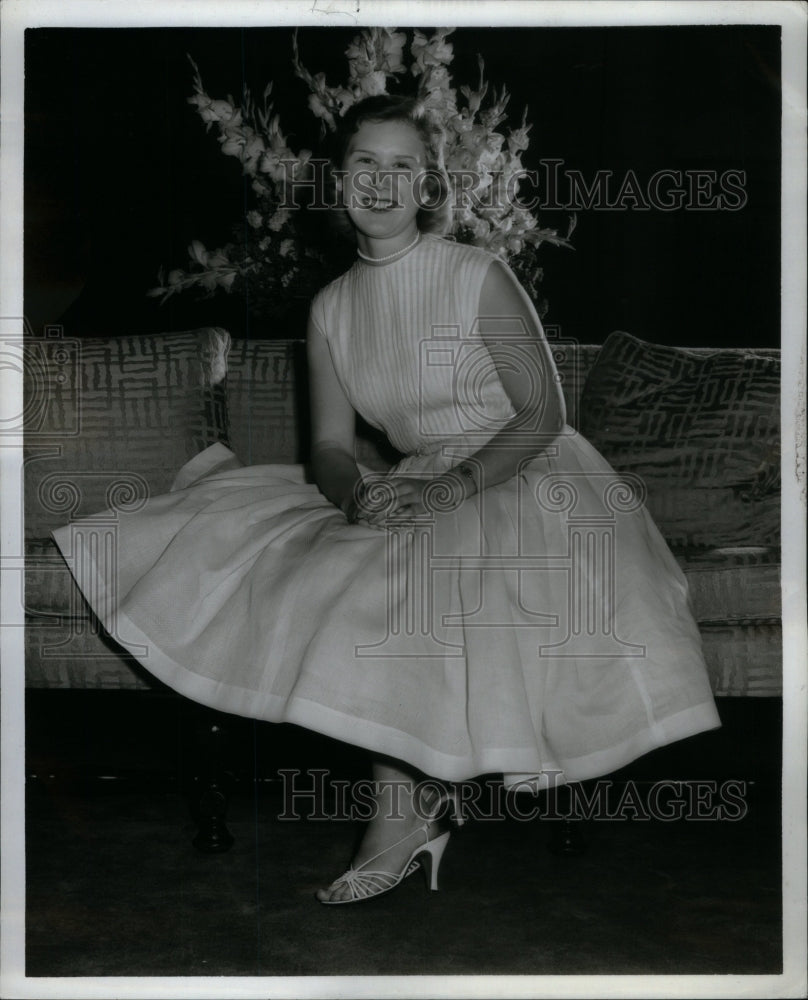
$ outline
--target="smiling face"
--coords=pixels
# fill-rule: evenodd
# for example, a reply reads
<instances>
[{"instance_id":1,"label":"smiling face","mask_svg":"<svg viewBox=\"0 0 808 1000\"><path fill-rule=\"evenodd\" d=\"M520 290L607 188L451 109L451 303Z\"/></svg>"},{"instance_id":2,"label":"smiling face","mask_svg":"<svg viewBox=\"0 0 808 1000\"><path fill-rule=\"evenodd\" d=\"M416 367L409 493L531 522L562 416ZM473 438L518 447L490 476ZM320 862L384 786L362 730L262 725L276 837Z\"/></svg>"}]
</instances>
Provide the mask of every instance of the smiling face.
<instances>
[{"instance_id":1,"label":"smiling face","mask_svg":"<svg viewBox=\"0 0 808 1000\"><path fill-rule=\"evenodd\" d=\"M405 245L417 235L416 217L421 206L418 196L426 164L426 153L424 144L416 129L404 121L391 120L380 122L369 121L362 124L349 141L343 165L346 174L344 178L344 196L348 214L357 231L357 240L361 249L371 253L392 252Z\"/></svg>"}]
</instances>

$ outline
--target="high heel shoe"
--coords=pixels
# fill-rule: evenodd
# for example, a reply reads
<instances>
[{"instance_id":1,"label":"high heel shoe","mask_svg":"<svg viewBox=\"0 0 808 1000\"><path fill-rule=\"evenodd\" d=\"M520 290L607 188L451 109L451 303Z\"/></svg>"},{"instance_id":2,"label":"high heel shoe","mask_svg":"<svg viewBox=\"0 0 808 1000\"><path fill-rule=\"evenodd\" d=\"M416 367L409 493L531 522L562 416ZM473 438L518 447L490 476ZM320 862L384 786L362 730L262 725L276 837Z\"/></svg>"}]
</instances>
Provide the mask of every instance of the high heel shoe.
<instances>
[{"instance_id":1,"label":"high heel shoe","mask_svg":"<svg viewBox=\"0 0 808 1000\"><path fill-rule=\"evenodd\" d=\"M407 877L416 871L419 866L423 866L431 891L438 891L438 871L442 856L449 839L448 831L431 840L428 839L429 824L425 822L405 837L355 868L351 867L331 884L330 889L348 887L350 894L346 899L318 899L322 904L329 905L358 902L375 898L394 889ZM409 838L421 834L424 838L424 843L416 847L402 868L398 873L368 868L371 863Z\"/></svg>"},{"instance_id":2,"label":"high heel shoe","mask_svg":"<svg viewBox=\"0 0 808 1000\"><path fill-rule=\"evenodd\" d=\"M450 804L451 808L448 819L458 828L462 827L466 821L463 813L462 802L457 785L447 790L445 797L443 800Z\"/></svg>"},{"instance_id":3,"label":"high heel shoe","mask_svg":"<svg viewBox=\"0 0 808 1000\"><path fill-rule=\"evenodd\" d=\"M446 821L458 828L462 827L466 821L463 813L462 800L457 785L442 789L434 802L426 806L419 815L426 820L441 820Z\"/></svg>"}]
</instances>

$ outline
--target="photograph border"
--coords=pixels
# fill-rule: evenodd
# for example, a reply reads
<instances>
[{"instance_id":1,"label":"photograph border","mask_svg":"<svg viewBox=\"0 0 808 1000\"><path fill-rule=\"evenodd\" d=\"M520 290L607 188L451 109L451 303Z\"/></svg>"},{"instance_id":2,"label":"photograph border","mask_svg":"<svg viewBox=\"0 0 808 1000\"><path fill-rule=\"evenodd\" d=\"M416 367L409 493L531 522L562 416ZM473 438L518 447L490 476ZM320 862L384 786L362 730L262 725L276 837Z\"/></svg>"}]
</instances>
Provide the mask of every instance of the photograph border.
<instances>
[{"instance_id":1,"label":"photograph border","mask_svg":"<svg viewBox=\"0 0 808 1000\"><path fill-rule=\"evenodd\" d=\"M238 977L186 977L30 978L25 976L25 895L24 646L17 574L22 571L22 434L0 438L0 669L2 853L0 911L0 995L8 997L352 997L461 996L536 997L798 996L806 993L806 665L808 657L806 622L806 455L805 424L806 346L806 32L808 5L796 2L619 2L553 2L501 2L493 4L316 0L283 3L234 0L226 6L227 27L396 25L509 26L581 27L692 24L779 24L782 28L783 85L782 108L781 292L782 404L782 546L783 652L783 973L779 975L586 976ZM23 335L23 33L26 27L222 27L223 5L215 0L130 0L125 4L100 0L5 0L0 11L0 344ZM12 366L0 363L0 425L22 411L22 379Z\"/></svg>"}]
</instances>

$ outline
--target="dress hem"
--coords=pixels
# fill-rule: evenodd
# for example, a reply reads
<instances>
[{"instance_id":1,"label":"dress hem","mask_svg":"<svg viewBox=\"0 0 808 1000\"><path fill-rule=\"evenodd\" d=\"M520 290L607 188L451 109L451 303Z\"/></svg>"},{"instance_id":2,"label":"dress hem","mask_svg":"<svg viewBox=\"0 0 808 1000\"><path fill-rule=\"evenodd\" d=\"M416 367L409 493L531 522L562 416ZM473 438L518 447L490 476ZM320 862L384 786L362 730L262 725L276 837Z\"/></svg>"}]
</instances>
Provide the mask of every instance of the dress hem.
<instances>
[{"instance_id":1,"label":"dress hem","mask_svg":"<svg viewBox=\"0 0 808 1000\"><path fill-rule=\"evenodd\" d=\"M158 648L120 608L111 615L101 615L98 609L111 607L109 589L90 553L85 553L99 586L93 590L97 600L85 599L110 636L124 648L145 647L147 656L135 656L153 676L185 697L222 712L274 723L291 723L372 752L400 759L431 777L450 782L469 781L483 774L501 773L506 787L536 793L569 782L580 781L610 773L652 750L721 725L713 701L697 704L647 726L620 743L567 761L537 760L537 750L525 747L489 748L474 755L453 755L440 751L399 730L368 720L348 715L307 699L283 697L228 685L188 670ZM53 537L73 573L69 554L70 525L52 531Z\"/></svg>"}]
</instances>

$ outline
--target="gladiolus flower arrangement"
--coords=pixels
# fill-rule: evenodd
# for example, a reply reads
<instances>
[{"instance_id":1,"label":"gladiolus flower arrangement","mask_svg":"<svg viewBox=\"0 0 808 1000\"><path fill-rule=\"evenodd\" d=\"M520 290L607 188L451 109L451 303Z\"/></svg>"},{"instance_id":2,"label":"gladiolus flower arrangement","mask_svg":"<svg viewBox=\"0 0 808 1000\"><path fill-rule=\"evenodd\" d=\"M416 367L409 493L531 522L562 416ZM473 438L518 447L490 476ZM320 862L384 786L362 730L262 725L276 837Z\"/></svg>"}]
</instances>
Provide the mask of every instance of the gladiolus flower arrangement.
<instances>
[{"instance_id":1,"label":"gladiolus flower arrangement","mask_svg":"<svg viewBox=\"0 0 808 1000\"><path fill-rule=\"evenodd\" d=\"M541 243L567 246L576 220L572 216L565 237L554 229L540 228L536 214L516 197L523 168L520 157L530 143L526 108L520 126L501 131L510 97L504 86L490 95L481 57L478 86L453 87L451 29L439 27L430 34L375 27L362 30L345 50L349 70L344 85L328 86L324 73L312 74L301 63L296 34L291 47L294 72L309 86L308 109L320 121L321 137L332 131L350 106L365 97L385 93L412 93L440 120L446 135L444 161L453 189L453 239L485 248L507 260L543 315L547 307L538 293L543 274L536 257ZM267 85L260 108L246 90L240 107L231 99L212 99L206 92L194 61L194 94L189 98L209 130L215 126L223 154L240 159L244 175L250 176L254 204L235 228L233 241L212 251L196 240L190 244L188 268L159 273L160 285L147 293L163 300L194 287L210 295L219 289L246 297L253 313L276 317L284 314L293 300L308 296L345 268L345 255L339 267L303 220L313 213L296 209L289 186L310 184L316 163L311 150L290 148L270 99L273 83ZM412 77L415 88L406 88L402 81Z\"/></svg>"}]
</instances>

